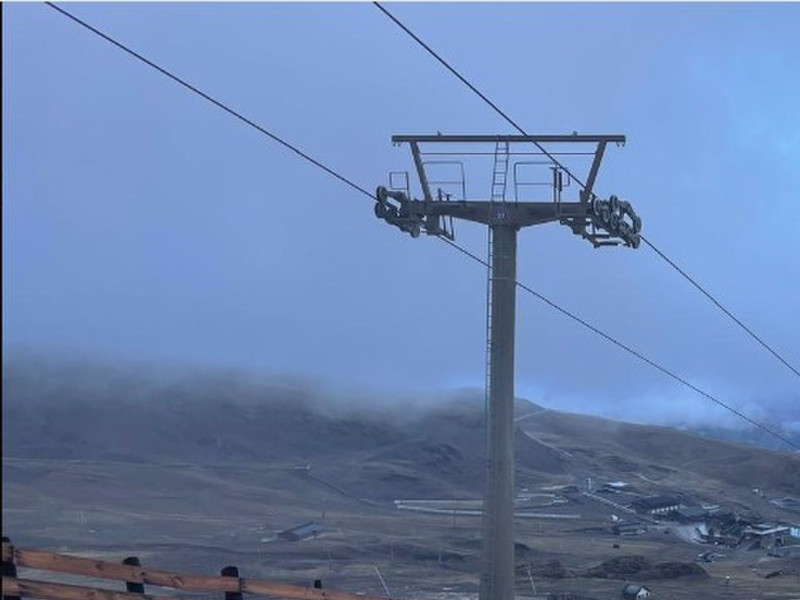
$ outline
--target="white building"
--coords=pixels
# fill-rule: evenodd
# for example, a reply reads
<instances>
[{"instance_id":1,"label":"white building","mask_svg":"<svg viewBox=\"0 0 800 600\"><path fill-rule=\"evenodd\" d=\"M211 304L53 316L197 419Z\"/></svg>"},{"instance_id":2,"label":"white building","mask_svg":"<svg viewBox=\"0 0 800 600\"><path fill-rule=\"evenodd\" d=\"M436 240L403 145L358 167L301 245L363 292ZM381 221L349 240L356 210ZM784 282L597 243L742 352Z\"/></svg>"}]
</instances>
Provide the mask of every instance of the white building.
<instances>
[{"instance_id":1,"label":"white building","mask_svg":"<svg viewBox=\"0 0 800 600\"><path fill-rule=\"evenodd\" d=\"M638 600L650 597L652 592L646 587L635 584L626 584L622 591L622 597L627 600Z\"/></svg>"}]
</instances>

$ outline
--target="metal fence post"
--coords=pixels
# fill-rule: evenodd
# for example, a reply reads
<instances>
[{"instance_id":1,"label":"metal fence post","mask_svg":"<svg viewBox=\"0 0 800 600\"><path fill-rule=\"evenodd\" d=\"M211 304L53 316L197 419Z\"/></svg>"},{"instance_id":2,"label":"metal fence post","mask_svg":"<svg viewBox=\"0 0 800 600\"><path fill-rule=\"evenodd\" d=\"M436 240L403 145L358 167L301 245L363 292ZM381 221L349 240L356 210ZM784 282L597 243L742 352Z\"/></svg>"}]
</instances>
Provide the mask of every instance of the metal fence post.
<instances>
[{"instance_id":1,"label":"metal fence post","mask_svg":"<svg viewBox=\"0 0 800 600\"><path fill-rule=\"evenodd\" d=\"M239 578L239 569L235 566L225 566L221 571L221 575L224 577ZM242 592L224 592L224 600L243 600Z\"/></svg>"},{"instance_id":2,"label":"metal fence post","mask_svg":"<svg viewBox=\"0 0 800 600\"><path fill-rule=\"evenodd\" d=\"M126 581L126 591L130 593L144 594L144 584L138 582ZM140 567L141 563L137 556L132 556L124 559L121 563L125 565Z\"/></svg>"},{"instance_id":3,"label":"metal fence post","mask_svg":"<svg viewBox=\"0 0 800 600\"><path fill-rule=\"evenodd\" d=\"M9 560L2 560L2 578L17 578L17 570L14 561L13 546L11 555ZM20 600L19 596L2 595L2 600ZM8 537L2 536L2 542L9 544L11 543Z\"/></svg>"}]
</instances>

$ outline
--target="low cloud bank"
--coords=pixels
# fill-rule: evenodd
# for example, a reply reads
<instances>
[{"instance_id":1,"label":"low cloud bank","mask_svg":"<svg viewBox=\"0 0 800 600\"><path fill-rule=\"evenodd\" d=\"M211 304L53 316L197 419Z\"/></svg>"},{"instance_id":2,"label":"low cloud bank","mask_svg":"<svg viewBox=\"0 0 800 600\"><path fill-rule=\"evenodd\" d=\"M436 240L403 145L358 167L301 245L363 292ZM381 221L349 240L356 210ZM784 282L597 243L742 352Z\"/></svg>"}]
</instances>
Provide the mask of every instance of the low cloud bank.
<instances>
[{"instance_id":1,"label":"low cloud bank","mask_svg":"<svg viewBox=\"0 0 800 600\"><path fill-rule=\"evenodd\" d=\"M410 387L393 391L330 384L308 374L261 374L230 368L125 362L68 357L7 350L3 363L3 415L8 406L34 406L40 403L67 405L71 403L96 403L128 405L155 403L228 402L244 405L252 404L289 403L331 416L356 415L375 419L412 420L428 411L447 408L457 405L483 410L484 390L475 388L421 392ZM732 412L690 391L655 391L638 398L606 399L546 395L529 400L551 409L599 416L619 421L668 426L735 438L774 447L776 440ZM800 394L788 393L767 398L748 396L707 382L700 387L717 390L720 398L738 398L738 402L729 401L732 408L800 443Z\"/></svg>"}]
</instances>

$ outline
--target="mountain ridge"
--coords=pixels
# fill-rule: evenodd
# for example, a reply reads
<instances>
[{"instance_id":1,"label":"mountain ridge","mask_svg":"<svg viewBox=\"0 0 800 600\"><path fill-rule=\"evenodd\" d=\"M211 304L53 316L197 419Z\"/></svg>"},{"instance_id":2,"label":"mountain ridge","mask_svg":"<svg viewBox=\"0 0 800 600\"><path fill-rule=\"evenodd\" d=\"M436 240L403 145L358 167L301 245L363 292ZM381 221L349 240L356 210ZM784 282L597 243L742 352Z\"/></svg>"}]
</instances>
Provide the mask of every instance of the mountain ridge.
<instances>
[{"instance_id":1,"label":"mountain ridge","mask_svg":"<svg viewBox=\"0 0 800 600\"><path fill-rule=\"evenodd\" d=\"M139 374L103 378L100 372L89 373L91 380L82 380L80 372L63 371L60 376L44 377L34 368L16 370L3 366L3 455L18 458L204 463L259 462L300 466L313 463L351 487L354 494L381 499L419 494L479 495L484 475L485 419L481 394L465 390L425 406L418 400L405 406L338 397L330 400L314 389L223 375L150 380ZM557 411L518 399L516 406L517 435L515 439L518 483L528 486L582 482L588 477L612 480L627 478L669 488L691 479L699 490L709 490L716 485L731 485L745 491L758 486L784 494L800 495L800 457L794 454L702 437L667 427L616 422L605 418Z\"/></svg>"}]
</instances>

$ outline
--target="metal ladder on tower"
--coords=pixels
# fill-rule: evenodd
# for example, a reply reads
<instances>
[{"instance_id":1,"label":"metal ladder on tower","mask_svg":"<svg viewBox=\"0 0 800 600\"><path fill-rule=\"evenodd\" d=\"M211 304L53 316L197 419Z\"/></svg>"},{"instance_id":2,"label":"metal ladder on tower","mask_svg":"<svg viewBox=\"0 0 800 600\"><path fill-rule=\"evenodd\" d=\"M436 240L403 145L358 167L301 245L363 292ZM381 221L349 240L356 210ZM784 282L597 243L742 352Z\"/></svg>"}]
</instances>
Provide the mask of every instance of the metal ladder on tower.
<instances>
[{"instance_id":1,"label":"metal ladder on tower","mask_svg":"<svg viewBox=\"0 0 800 600\"><path fill-rule=\"evenodd\" d=\"M485 414L488 415L489 403L491 388L491 381L492 363L491 359L492 339L492 295L493 279L492 275L493 257L493 236L492 227L488 226L487 243L487 285L486 318L486 358L485 389ZM493 174L489 207L490 215L493 214L497 203L505 204L509 158L509 141L497 141L495 146Z\"/></svg>"}]
</instances>

